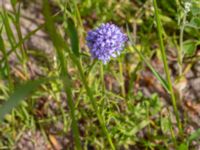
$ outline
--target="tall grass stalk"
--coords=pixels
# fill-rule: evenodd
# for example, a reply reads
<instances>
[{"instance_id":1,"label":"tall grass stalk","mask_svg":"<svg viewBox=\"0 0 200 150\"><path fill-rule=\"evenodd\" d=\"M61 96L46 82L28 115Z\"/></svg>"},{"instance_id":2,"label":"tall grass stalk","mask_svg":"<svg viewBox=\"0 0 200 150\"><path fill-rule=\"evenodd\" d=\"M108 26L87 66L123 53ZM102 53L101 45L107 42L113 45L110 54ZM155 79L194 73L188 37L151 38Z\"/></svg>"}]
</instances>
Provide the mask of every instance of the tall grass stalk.
<instances>
[{"instance_id":1,"label":"tall grass stalk","mask_svg":"<svg viewBox=\"0 0 200 150\"><path fill-rule=\"evenodd\" d=\"M76 148L79 150L83 149L82 148L81 145L80 136L78 128L78 124L75 117L75 106L72 97L72 91L71 86L72 88L71 81L69 75L67 71L67 62L64 55L63 46L63 41L62 37L58 34L54 25L54 22L51 16L50 12L50 8L49 4L47 0L44 0L43 5L44 9L44 13L45 21L48 22L46 25L48 32L51 38L56 49L56 51L59 63L61 68L60 77L64 77L66 78L62 80L64 85L65 91L67 95L67 100L70 110L70 116L72 120L72 130L74 135Z\"/></svg>"},{"instance_id":2,"label":"tall grass stalk","mask_svg":"<svg viewBox=\"0 0 200 150\"><path fill-rule=\"evenodd\" d=\"M179 132L180 133L182 133L182 125L180 120L178 111L177 106L175 94L173 88L172 82L170 77L170 73L167 61L167 59L164 46L162 34L163 33L162 29L162 25L160 19L158 11L157 2L156 0L153 1L154 5L156 20L157 27L159 39L160 48L161 50L161 54L164 66L164 70L167 78L167 80L169 87L169 92L171 96L172 103L176 118L177 124L178 124Z\"/></svg>"}]
</instances>

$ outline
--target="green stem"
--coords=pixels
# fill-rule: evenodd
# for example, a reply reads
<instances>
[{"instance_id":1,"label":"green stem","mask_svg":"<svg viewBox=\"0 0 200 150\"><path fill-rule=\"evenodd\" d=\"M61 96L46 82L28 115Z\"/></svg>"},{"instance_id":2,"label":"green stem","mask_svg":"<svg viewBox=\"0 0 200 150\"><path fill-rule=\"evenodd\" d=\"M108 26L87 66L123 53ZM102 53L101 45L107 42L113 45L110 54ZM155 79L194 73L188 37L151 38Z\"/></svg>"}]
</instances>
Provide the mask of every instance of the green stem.
<instances>
[{"instance_id":1,"label":"green stem","mask_svg":"<svg viewBox=\"0 0 200 150\"><path fill-rule=\"evenodd\" d=\"M186 15L184 12L183 20L182 24L180 28L180 38L179 39L180 49L178 49L178 57L179 71L179 76L181 77L183 73L182 67L183 63L183 37L185 25L186 19Z\"/></svg>"},{"instance_id":2,"label":"green stem","mask_svg":"<svg viewBox=\"0 0 200 150\"><path fill-rule=\"evenodd\" d=\"M182 133L182 125L179 118L179 115L176 102L175 94L173 90L172 82L170 77L170 73L167 61L167 59L164 46L162 35L162 27L158 11L157 4L156 0L154 0L154 4L156 20L158 33L160 46L162 59L164 64L164 68L167 79L168 84L169 86L169 90L171 97L172 103L176 118L177 124L178 122L179 133Z\"/></svg>"},{"instance_id":3,"label":"green stem","mask_svg":"<svg viewBox=\"0 0 200 150\"><path fill-rule=\"evenodd\" d=\"M122 95L124 98L126 95L124 84L123 70L123 66L121 62L123 61L119 62L119 66L120 78L120 83Z\"/></svg>"},{"instance_id":4,"label":"green stem","mask_svg":"<svg viewBox=\"0 0 200 150\"><path fill-rule=\"evenodd\" d=\"M81 63L80 65L80 61L78 61L73 55L70 56L72 56L74 61L76 61L75 64L77 64L77 67L80 73L81 78L83 82L85 88L88 96L95 111L103 131L107 138L112 150L115 150L115 148L109 133L106 127L105 122L98 108L98 106L93 96L91 89L90 89L85 76L83 70Z\"/></svg>"},{"instance_id":5,"label":"green stem","mask_svg":"<svg viewBox=\"0 0 200 150\"><path fill-rule=\"evenodd\" d=\"M179 77L180 79L183 75L183 60L184 56L183 45L183 37L185 25L186 19L187 14L184 12L184 14L182 22L180 29L180 35L179 40L180 48L178 48L178 61L179 73ZM179 90L179 95L181 101L182 98L182 90Z\"/></svg>"},{"instance_id":6,"label":"green stem","mask_svg":"<svg viewBox=\"0 0 200 150\"><path fill-rule=\"evenodd\" d=\"M105 92L105 88L104 75L104 67L102 62L101 61L100 68L100 74L102 85L102 96L104 96Z\"/></svg>"}]
</instances>

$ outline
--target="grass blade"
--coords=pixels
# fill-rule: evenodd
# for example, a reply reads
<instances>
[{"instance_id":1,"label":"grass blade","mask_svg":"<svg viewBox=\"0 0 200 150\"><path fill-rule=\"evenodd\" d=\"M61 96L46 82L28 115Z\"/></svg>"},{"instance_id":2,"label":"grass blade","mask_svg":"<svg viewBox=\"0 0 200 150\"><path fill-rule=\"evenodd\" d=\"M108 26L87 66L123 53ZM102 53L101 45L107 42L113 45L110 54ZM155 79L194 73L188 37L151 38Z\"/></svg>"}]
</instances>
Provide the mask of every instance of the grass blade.
<instances>
[{"instance_id":1,"label":"grass blade","mask_svg":"<svg viewBox=\"0 0 200 150\"><path fill-rule=\"evenodd\" d=\"M3 39L1 34L2 32L3 27L1 27L0 32L0 51L2 51L3 56L5 60L5 66L8 78L9 83L9 87L11 91L13 89L13 85L11 76L10 71L9 61L6 51Z\"/></svg>"},{"instance_id":2,"label":"grass blade","mask_svg":"<svg viewBox=\"0 0 200 150\"><path fill-rule=\"evenodd\" d=\"M8 40L12 47L13 47L16 42L14 34L12 28L11 30L11 25L10 24L7 12L4 10L3 11L1 14L1 17L3 21L6 32L8 39Z\"/></svg>"},{"instance_id":3,"label":"grass blade","mask_svg":"<svg viewBox=\"0 0 200 150\"><path fill-rule=\"evenodd\" d=\"M136 52L145 63L152 72L154 75L165 89L166 89L167 92L169 92L169 86L166 80L159 74L147 60L143 54L136 48L134 42L133 43L132 39L130 35L130 32L128 27L127 25L127 30L129 39L131 43L131 45Z\"/></svg>"}]
</instances>

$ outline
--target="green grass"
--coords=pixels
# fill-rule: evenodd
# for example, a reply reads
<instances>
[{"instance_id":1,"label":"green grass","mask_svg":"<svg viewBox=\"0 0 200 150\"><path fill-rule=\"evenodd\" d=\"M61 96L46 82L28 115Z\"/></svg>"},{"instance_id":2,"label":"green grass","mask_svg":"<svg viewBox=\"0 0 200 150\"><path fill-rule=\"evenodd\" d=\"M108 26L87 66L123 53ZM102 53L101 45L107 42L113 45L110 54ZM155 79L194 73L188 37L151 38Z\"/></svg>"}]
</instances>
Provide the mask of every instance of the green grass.
<instances>
[{"instance_id":1,"label":"green grass","mask_svg":"<svg viewBox=\"0 0 200 150\"><path fill-rule=\"evenodd\" d=\"M94 1L90 0L80 1L72 0L66 1L56 0L51 3L47 0L42 1L41 14L44 18L44 22L25 35L21 32L23 27L20 22L23 18L23 3L11 0L13 11L8 11L4 7L0 13L0 119L0 149L15 149L23 135L30 131L34 132L39 131L47 144L51 147L59 146L58 137L67 139L69 143L62 148L65 149L164 149L172 148L181 150L193 149L192 141L198 142L200 129L196 128L194 132L190 134L185 132L186 127L192 124L185 114L180 108L184 102L182 89L176 89L176 84L180 84L186 73L199 59L196 50L200 42L200 25L198 21L200 4L194 0L189 12L185 12L184 7L185 3L171 0L165 1L138 0L134 1L98 0ZM119 26L127 35L129 39L124 50L120 56L106 64L90 58L90 54L85 39L88 30L95 28L105 22L111 22ZM43 49L39 51L26 48L26 41L41 31L46 32L55 50L51 52L51 56L46 54ZM175 74L169 65L171 55L167 49L174 49L176 54L174 63L179 66ZM29 64L34 67L35 62L37 70L41 70L41 74L33 75ZM161 68L154 65L155 60L164 64ZM152 91L151 88L156 84L159 90ZM141 74L149 74L149 77L145 77ZM145 95L147 89L150 93ZM33 2L27 2L29 6ZM171 111L171 104L174 111ZM57 129L58 124L62 125ZM141 82L145 82L144 87ZM169 100L169 104L164 104ZM164 95L160 94L159 89Z\"/></svg>"}]
</instances>

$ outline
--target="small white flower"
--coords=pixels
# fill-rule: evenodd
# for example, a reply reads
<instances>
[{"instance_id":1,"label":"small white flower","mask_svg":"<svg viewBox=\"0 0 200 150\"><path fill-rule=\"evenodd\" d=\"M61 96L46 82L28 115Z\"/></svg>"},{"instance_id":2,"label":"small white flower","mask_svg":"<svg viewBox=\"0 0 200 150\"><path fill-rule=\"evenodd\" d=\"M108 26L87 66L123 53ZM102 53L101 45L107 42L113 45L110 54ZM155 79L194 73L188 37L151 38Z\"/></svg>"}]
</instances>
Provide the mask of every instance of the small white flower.
<instances>
[{"instance_id":1,"label":"small white flower","mask_svg":"<svg viewBox=\"0 0 200 150\"><path fill-rule=\"evenodd\" d=\"M184 7L185 11L184 9L185 13L186 13L190 12L190 9L192 4L189 2L185 2Z\"/></svg>"}]
</instances>

